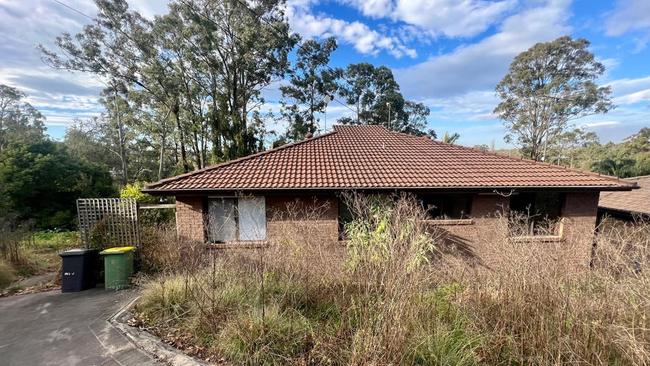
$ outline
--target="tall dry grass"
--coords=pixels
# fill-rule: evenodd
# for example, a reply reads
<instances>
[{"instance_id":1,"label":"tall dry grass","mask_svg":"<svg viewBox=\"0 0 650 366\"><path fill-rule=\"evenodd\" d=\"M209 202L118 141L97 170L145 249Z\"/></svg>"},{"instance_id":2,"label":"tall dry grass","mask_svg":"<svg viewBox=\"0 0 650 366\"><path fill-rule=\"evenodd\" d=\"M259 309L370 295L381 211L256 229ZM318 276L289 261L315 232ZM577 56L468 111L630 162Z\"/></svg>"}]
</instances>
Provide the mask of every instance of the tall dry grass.
<instances>
[{"instance_id":1,"label":"tall dry grass","mask_svg":"<svg viewBox=\"0 0 650 366\"><path fill-rule=\"evenodd\" d=\"M152 329L199 356L214 359L223 358L235 364L432 365L511 364L611 364L642 365L650 363L650 335L648 331L648 250L650 225L610 226L601 230L595 238L593 269L576 270L575 248L570 242L532 243L511 240L508 235L517 220L504 216L474 244L482 246L482 252L501 259L498 265L486 267L448 250L444 233L424 224L425 213L410 195L385 198L352 195L347 198L356 218L346 227L347 243L320 243L313 234L309 222L328 208L315 203L285 210L281 239L264 248L205 252L191 245L174 255L173 249L166 250L178 265L147 283L137 309L140 319ZM572 233L583 238L589 233Z\"/></svg>"},{"instance_id":2,"label":"tall dry grass","mask_svg":"<svg viewBox=\"0 0 650 366\"><path fill-rule=\"evenodd\" d=\"M650 224L640 223L636 225L603 225L594 238L592 269L586 269L576 263L576 253L584 250L585 238L589 239L592 234L587 232L576 232L564 242L524 243L506 238L478 241L485 251L501 258L499 265L491 268L468 268L449 258L443 261L446 269L439 281L458 283L462 290L456 293L453 300L470 319L473 328L485 336L486 342L477 350L480 358L485 364L570 364L603 365L610 364L643 365L650 363L650 339L648 313L650 309L648 261L648 246L650 242ZM507 217L501 217L495 230L503 233L503 226L512 226Z\"/></svg>"}]
</instances>

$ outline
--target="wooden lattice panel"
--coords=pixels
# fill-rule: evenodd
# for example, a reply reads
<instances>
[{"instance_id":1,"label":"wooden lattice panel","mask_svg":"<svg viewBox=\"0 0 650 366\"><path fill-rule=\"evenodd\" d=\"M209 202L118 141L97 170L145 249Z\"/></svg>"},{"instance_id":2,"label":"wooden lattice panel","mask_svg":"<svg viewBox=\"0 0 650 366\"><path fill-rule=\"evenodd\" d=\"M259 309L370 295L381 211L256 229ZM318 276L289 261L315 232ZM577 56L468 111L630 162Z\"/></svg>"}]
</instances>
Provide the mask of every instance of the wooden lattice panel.
<instances>
[{"instance_id":1,"label":"wooden lattice panel","mask_svg":"<svg viewBox=\"0 0 650 366\"><path fill-rule=\"evenodd\" d=\"M89 198L87 199L77 199L77 206L80 237L86 247L95 247L102 248L118 246L139 246L138 217L138 211L136 199L130 198Z\"/></svg>"}]
</instances>

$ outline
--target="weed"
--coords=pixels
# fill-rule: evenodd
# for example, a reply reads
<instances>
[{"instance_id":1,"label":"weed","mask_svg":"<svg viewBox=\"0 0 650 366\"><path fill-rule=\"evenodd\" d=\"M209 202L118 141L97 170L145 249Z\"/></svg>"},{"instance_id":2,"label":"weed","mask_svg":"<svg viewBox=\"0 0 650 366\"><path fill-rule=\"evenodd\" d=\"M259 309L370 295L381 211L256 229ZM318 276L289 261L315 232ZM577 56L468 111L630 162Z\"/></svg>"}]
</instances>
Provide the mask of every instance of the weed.
<instances>
[{"instance_id":1,"label":"weed","mask_svg":"<svg viewBox=\"0 0 650 366\"><path fill-rule=\"evenodd\" d=\"M650 262L650 225L602 227L597 236L592 270L576 271L571 255L577 249L569 243L524 243L504 237L520 220L500 216L492 232L484 232L476 243L485 255L500 258L500 265L486 268L447 248L440 234L422 225L423 211L408 195L387 200L375 197L353 196L349 205L358 217L346 227L347 246L317 241L309 232L310 215L321 208L297 208L279 222L287 226L274 228L287 236L262 249L204 253L189 244L175 243L183 249L176 255L171 240L165 246L166 253L157 261L162 268L174 262L173 267L149 281L136 310L147 323L164 330L158 334L181 334L204 354L237 364L426 365L522 364L531 365L564 364L597 364L644 365L650 363L650 277L646 268Z\"/></svg>"}]
</instances>

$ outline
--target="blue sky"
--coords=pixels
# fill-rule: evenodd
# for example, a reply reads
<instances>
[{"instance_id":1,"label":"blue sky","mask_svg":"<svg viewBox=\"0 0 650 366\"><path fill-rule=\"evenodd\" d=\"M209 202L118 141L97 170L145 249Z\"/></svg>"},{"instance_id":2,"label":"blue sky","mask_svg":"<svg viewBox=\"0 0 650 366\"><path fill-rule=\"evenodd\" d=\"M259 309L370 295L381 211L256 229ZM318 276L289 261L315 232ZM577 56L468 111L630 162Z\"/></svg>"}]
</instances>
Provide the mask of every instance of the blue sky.
<instances>
[{"instance_id":1,"label":"blue sky","mask_svg":"<svg viewBox=\"0 0 650 366\"><path fill-rule=\"evenodd\" d=\"M406 98L426 103L432 110L428 125L440 134L446 131L461 133L460 143L467 145L494 143L497 147L505 147L503 124L490 113L498 102L493 88L503 76L514 56L538 42L551 40L563 35L586 38L592 42L591 50L608 69L599 83L611 86L617 108L607 114L591 116L575 121L576 125L596 132L603 142L618 141L650 124L650 1L539 0L420 0L287 0L287 12L292 29L305 37L321 38L335 35L340 46L331 59L336 67L363 61L391 66ZM0 0L0 82L22 89L30 95L29 101L46 114L48 131L54 138L62 138L67 127L77 118L86 118L102 113L96 99L103 84L93 76L53 70L43 64L35 47L39 43L51 46L58 33L79 31L89 20L52 0ZM166 3L161 0L129 0L130 7L149 17L166 12ZM60 1L92 16L96 10L92 1L76 0ZM348 109L334 102L328 107L327 118L330 122L349 113ZM277 110L277 82L266 93L267 103L262 110Z\"/></svg>"}]
</instances>

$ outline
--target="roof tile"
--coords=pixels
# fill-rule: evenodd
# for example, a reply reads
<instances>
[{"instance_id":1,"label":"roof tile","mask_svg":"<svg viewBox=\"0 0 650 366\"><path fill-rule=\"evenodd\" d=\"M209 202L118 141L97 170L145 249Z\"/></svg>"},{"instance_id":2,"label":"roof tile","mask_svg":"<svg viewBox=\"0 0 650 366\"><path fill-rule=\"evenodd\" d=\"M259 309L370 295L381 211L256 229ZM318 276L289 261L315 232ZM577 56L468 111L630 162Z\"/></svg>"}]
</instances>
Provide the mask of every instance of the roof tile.
<instances>
[{"instance_id":1,"label":"roof tile","mask_svg":"<svg viewBox=\"0 0 650 366\"><path fill-rule=\"evenodd\" d=\"M150 185L144 190L153 191L229 190L256 189L305 189L406 188L495 188L510 187L514 188L541 187L570 188L587 187L605 190L634 188L633 184L613 178L553 165L488 153L475 149L434 141L428 138L393 132L381 126L335 126L334 131L320 136L160 181Z\"/></svg>"},{"instance_id":2,"label":"roof tile","mask_svg":"<svg viewBox=\"0 0 650 366\"><path fill-rule=\"evenodd\" d=\"M634 177L625 179L626 181L635 182L641 187L633 191L625 192L604 192L600 194L599 206L604 208L641 214L650 215L650 176L643 176L639 177Z\"/></svg>"}]
</instances>

